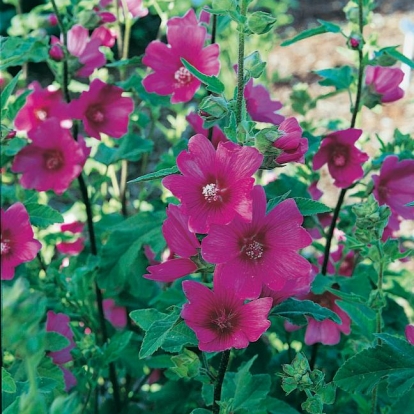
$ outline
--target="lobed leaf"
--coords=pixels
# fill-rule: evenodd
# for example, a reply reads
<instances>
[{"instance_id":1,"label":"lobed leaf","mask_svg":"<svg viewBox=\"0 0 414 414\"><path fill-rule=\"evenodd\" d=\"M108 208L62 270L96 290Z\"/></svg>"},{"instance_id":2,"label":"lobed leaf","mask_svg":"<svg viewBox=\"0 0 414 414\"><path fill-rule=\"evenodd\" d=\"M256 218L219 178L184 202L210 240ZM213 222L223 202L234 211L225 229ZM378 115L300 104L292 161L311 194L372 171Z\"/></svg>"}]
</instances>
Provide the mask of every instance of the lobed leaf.
<instances>
[{"instance_id":1,"label":"lobed leaf","mask_svg":"<svg viewBox=\"0 0 414 414\"><path fill-rule=\"evenodd\" d=\"M63 223L64 221L63 216L59 212L48 206L35 203L29 203L24 205L29 213L30 219L31 224L37 227L42 229L46 228L51 225L57 223Z\"/></svg>"},{"instance_id":2,"label":"lobed leaf","mask_svg":"<svg viewBox=\"0 0 414 414\"><path fill-rule=\"evenodd\" d=\"M133 183L149 181L157 179L163 178L170 175L179 173L179 171L178 167L174 166L173 167L167 168L151 173L144 175L132 180L128 181L128 183Z\"/></svg>"},{"instance_id":3,"label":"lobed leaf","mask_svg":"<svg viewBox=\"0 0 414 414\"><path fill-rule=\"evenodd\" d=\"M333 210L331 208L322 203L311 199L299 197L293 197L301 214L304 216L308 216L318 214L330 212Z\"/></svg>"}]
</instances>

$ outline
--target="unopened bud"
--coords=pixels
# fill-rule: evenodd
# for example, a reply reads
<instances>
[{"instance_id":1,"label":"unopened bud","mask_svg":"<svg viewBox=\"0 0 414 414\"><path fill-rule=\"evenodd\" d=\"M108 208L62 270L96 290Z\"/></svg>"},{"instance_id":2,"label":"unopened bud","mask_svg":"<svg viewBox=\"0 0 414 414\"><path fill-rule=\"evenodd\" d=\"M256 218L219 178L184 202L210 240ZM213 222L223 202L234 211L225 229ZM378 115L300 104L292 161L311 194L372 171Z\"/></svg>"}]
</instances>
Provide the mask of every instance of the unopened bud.
<instances>
[{"instance_id":1,"label":"unopened bud","mask_svg":"<svg viewBox=\"0 0 414 414\"><path fill-rule=\"evenodd\" d=\"M17 133L15 130L10 130L6 136L5 135L5 139L11 139L15 137Z\"/></svg>"},{"instance_id":2,"label":"unopened bud","mask_svg":"<svg viewBox=\"0 0 414 414\"><path fill-rule=\"evenodd\" d=\"M260 11L256 11L249 16L247 21L247 25L251 32L258 34L264 34L270 31L273 27L276 22L276 18L268 13Z\"/></svg>"},{"instance_id":3,"label":"unopened bud","mask_svg":"<svg viewBox=\"0 0 414 414\"><path fill-rule=\"evenodd\" d=\"M49 55L51 59L58 62L63 60L64 58L64 53L62 47L58 44L53 44L50 49L49 51Z\"/></svg>"},{"instance_id":4,"label":"unopened bud","mask_svg":"<svg viewBox=\"0 0 414 414\"><path fill-rule=\"evenodd\" d=\"M361 39L356 36L351 36L349 39L349 45L350 45L352 49L359 49L359 47L361 43Z\"/></svg>"},{"instance_id":5,"label":"unopened bud","mask_svg":"<svg viewBox=\"0 0 414 414\"><path fill-rule=\"evenodd\" d=\"M248 71L249 72L251 77L255 78L259 78L262 74L266 65L266 62L263 62L258 51L256 51L244 58L244 70Z\"/></svg>"},{"instance_id":6,"label":"unopened bud","mask_svg":"<svg viewBox=\"0 0 414 414\"><path fill-rule=\"evenodd\" d=\"M210 95L204 98L200 104L199 111L200 116L207 121L211 121L218 120L226 116L228 112L228 106L227 102L224 98Z\"/></svg>"},{"instance_id":7,"label":"unopened bud","mask_svg":"<svg viewBox=\"0 0 414 414\"><path fill-rule=\"evenodd\" d=\"M56 15L54 14L50 14L47 18L47 20L51 27L52 26L56 26L58 24L58 20Z\"/></svg>"}]
</instances>

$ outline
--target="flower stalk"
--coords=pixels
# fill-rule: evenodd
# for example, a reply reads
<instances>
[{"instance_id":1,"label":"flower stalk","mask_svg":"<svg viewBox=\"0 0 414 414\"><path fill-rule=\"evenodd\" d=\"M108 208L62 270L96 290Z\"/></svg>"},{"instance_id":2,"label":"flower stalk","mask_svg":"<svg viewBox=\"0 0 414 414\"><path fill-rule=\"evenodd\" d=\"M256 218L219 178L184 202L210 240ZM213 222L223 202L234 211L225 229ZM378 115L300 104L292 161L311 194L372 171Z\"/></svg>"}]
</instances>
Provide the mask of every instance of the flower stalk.
<instances>
[{"instance_id":1,"label":"flower stalk","mask_svg":"<svg viewBox=\"0 0 414 414\"><path fill-rule=\"evenodd\" d=\"M225 350L222 354L220 365L214 388L214 397L213 410L213 414L219 414L220 408L218 403L221 399L221 394L224 377L229 363L230 355L230 350Z\"/></svg>"},{"instance_id":2,"label":"flower stalk","mask_svg":"<svg viewBox=\"0 0 414 414\"><path fill-rule=\"evenodd\" d=\"M238 56L238 63L237 86L236 111L236 124L238 127L241 122L242 118L242 114L244 91L244 46L245 42L244 25L242 25L239 28ZM242 18L246 16L247 5L246 4L246 0L240 0L240 14Z\"/></svg>"}]
</instances>

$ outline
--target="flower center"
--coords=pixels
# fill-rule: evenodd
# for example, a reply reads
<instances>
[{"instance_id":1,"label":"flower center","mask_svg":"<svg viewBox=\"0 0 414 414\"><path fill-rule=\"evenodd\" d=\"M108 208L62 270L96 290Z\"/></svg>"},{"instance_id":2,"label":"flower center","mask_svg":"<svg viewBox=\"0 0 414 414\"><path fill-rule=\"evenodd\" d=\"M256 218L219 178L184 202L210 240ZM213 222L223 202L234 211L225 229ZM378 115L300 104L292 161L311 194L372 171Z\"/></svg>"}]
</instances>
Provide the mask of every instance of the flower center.
<instances>
[{"instance_id":1,"label":"flower center","mask_svg":"<svg viewBox=\"0 0 414 414\"><path fill-rule=\"evenodd\" d=\"M222 309L217 312L216 317L210 322L215 326L222 332L231 330L234 326L235 325L232 320L235 318L236 314L235 314L230 311L226 311L225 309Z\"/></svg>"},{"instance_id":2,"label":"flower center","mask_svg":"<svg viewBox=\"0 0 414 414\"><path fill-rule=\"evenodd\" d=\"M258 242L254 240L252 242L245 246L245 253L248 258L254 260L256 260L262 257L264 252L263 245Z\"/></svg>"},{"instance_id":3,"label":"flower center","mask_svg":"<svg viewBox=\"0 0 414 414\"><path fill-rule=\"evenodd\" d=\"M5 239L1 241L0 246L1 251L1 255L5 255L9 253L11 249L11 241L7 239Z\"/></svg>"},{"instance_id":4,"label":"flower center","mask_svg":"<svg viewBox=\"0 0 414 414\"><path fill-rule=\"evenodd\" d=\"M217 201L221 198L220 195L220 191L216 184L212 183L208 184L202 188L202 193L207 201L209 203Z\"/></svg>"},{"instance_id":5,"label":"flower center","mask_svg":"<svg viewBox=\"0 0 414 414\"><path fill-rule=\"evenodd\" d=\"M175 80L181 85L185 85L189 83L192 79L192 76L188 70L184 67L180 67L175 73L174 76Z\"/></svg>"},{"instance_id":6,"label":"flower center","mask_svg":"<svg viewBox=\"0 0 414 414\"><path fill-rule=\"evenodd\" d=\"M43 156L44 158L44 166L45 166L47 170L58 170L62 167L63 163L63 159L62 154L60 151L56 150L49 150L51 151L46 151Z\"/></svg>"},{"instance_id":7,"label":"flower center","mask_svg":"<svg viewBox=\"0 0 414 414\"><path fill-rule=\"evenodd\" d=\"M389 191L386 185L381 185L378 187L378 191L380 199L381 200L386 200L388 198L389 192Z\"/></svg>"},{"instance_id":8,"label":"flower center","mask_svg":"<svg viewBox=\"0 0 414 414\"><path fill-rule=\"evenodd\" d=\"M87 110L86 117L91 121L95 123L101 123L105 120L105 116L103 111L102 111L100 107L92 106Z\"/></svg>"},{"instance_id":9,"label":"flower center","mask_svg":"<svg viewBox=\"0 0 414 414\"><path fill-rule=\"evenodd\" d=\"M340 148L333 151L332 156L332 162L333 162L335 166L340 167L346 166L345 165L347 161L347 155L345 151Z\"/></svg>"},{"instance_id":10,"label":"flower center","mask_svg":"<svg viewBox=\"0 0 414 414\"><path fill-rule=\"evenodd\" d=\"M44 109L40 109L35 111L35 115L38 120L43 121L47 118L48 114L47 113Z\"/></svg>"}]
</instances>

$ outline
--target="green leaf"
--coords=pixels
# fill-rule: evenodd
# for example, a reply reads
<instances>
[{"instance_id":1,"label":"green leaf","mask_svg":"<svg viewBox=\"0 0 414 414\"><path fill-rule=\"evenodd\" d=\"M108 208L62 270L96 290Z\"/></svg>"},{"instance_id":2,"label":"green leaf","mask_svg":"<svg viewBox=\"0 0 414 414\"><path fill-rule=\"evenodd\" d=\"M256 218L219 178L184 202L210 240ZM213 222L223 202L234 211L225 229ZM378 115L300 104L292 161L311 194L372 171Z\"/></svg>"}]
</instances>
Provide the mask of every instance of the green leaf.
<instances>
[{"instance_id":1,"label":"green leaf","mask_svg":"<svg viewBox=\"0 0 414 414\"><path fill-rule=\"evenodd\" d=\"M133 332L129 331L120 332L115 334L111 339L111 341L107 344L102 358L104 363L108 364L118 359L122 352L127 346L132 336Z\"/></svg>"},{"instance_id":2,"label":"green leaf","mask_svg":"<svg viewBox=\"0 0 414 414\"><path fill-rule=\"evenodd\" d=\"M299 412L288 404L285 401L270 397L267 397L265 403L265 407L269 413L270 414L299 414Z\"/></svg>"},{"instance_id":3,"label":"green leaf","mask_svg":"<svg viewBox=\"0 0 414 414\"><path fill-rule=\"evenodd\" d=\"M166 168L155 172L144 175L132 180L128 181L128 184L131 183L150 181L153 180L163 178L170 175L179 173L179 171L178 167L174 166L170 168Z\"/></svg>"},{"instance_id":4,"label":"green leaf","mask_svg":"<svg viewBox=\"0 0 414 414\"><path fill-rule=\"evenodd\" d=\"M316 20L324 27L326 28L327 32L336 33L342 32L340 26L337 25L327 21L320 19Z\"/></svg>"},{"instance_id":5,"label":"green leaf","mask_svg":"<svg viewBox=\"0 0 414 414\"><path fill-rule=\"evenodd\" d=\"M319 84L323 86L334 86L337 90L341 90L348 89L352 83L353 79L352 72L352 68L349 66L342 66L344 67L337 68L327 69L315 71L318 75L326 79L320 80Z\"/></svg>"},{"instance_id":6,"label":"green leaf","mask_svg":"<svg viewBox=\"0 0 414 414\"><path fill-rule=\"evenodd\" d=\"M5 156L12 157L14 156L28 143L26 139L20 138L17 137L6 141L2 143L2 154L4 153Z\"/></svg>"},{"instance_id":7,"label":"green leaf","mask_svg":"<svg viewBox=\"0 0 414 414\"><path fill-rule=\"evenodd\" d=\"M22 73L21 69L17 74L7 85L3 90L1 93L1 112L6 106L7 102L9 98L12 94L18 82L19 78Z\"/></svg>"},{"instance_id":8,"label":"green leaf","mask_svg":"<svg viewBox=\"0 0 414 414\"><path fill-rule=\"evenodd\" d=\"M348 314L352 322L359 326L362 334L369 339L372 339L372 335L375 331L376 327L376 313L369 307L362 303L352 303L341 301L336 301L337 305Z\"/></svg>"},{"instance_id":9,"label":"green leaf","mask_svg":"<svg viewBox=\"0 0 414 414\"><path fill-rule=\"evenodd\" d=\"M52 352L61 350L69 346L70 342L68 338L57 332L46 332L45 337L45 349Z\"/></svg>"},{"instance_id":10,"label":"green leaf","mask_svg":"<svg viewBox=\"0 0 414 414\"><path fill-rule=\"evenodd\" d=\"M141 65L143 56L135 56L129 59L124 59L114 62L106 64L106 67L116 67L116 68L128 66L133 65Z\"/></svg>"},{"instance_id":11,"label":"green leaf","mask_svg":"<svg viewBox=\"0 0 414 414\"><path fill-rule=\"evenodd\" d=\"M63 216L59 212L48 206L35 203L29 203L24 205L29 213L30 219L31 224L39 228L43 229L48 227L53 224L58 223L63 223L64 221Z\"/></svg>"},{"instance_id":12,"label":"green leaf","mask_svg":"<svg viewBox=\"0 0 414 414\"><path fill-rule=\"evenodd\" d=\"M162 346L165 351L173 353L180 352L184 346L197 346L198 341L194 332L186 325L184 321L180 321L172 328L168 336Z\"/></svg>"},{"instance_id":13,"label":"green leaf","mask_svg":"<svg viewBox=\"0 0 414 414\"><path fill-rule=\"evenodd\" d=\"M275 207L288 197L291 192L290 190L288 191L282 195L281 196L275 197L268 201L266 211L266 213L269 213Z\"/></svg>"},{"instance_id":14,"label":"green leaf","mask_svg":"<svg viewBox=\"0 0 414 414\"><path fill-rule=\"evenodd\" d=\"M116 152L114 154L111 163L113 163L119 160L123 159L134 162L139 160L141 158L142 154L152 152L154 145L153 141L148 140L142 138L135 134L128 134L122 138L120 145Z\"/></svg>"},{"instance_id":15,"label":"green leaf","mask_svg":"<svg viewBox=\"0 0 414 414\"><path fill-rule=\"evenodd\" d=\"M414 207L414 201L410 202L406 204L405 205L405 206L410 207Z\"/></svg>"},{"instance_id":16,"label":"green leaf","mask_svg":"<svg viewBox=\"0 0 414 414\"><path fill-rule=\"evenodd\" d=\"M318 27L306 30L302 32L296 36L291 39L285 41L281 43L281 46L288 46L293 44L301 40L321 34L329 32L325 26L318 26Z\"/></svg>"},{"instance_id":17,"label":"green leaf","mask_svg":"<svg viewBox=\"0 0 414 414\"><path fill-rule=\"evenodd\" d=\"M168 315L157 310L152 308L150 309L141 309L133 311L130 314L131 319L143 330L147 331L154 322L158 320L163 319Z\"/></svg>"},{"instance_id":18,"label":"green leaf","mask_svg":"<svg viewBox=\"0 0 414 414\"><path fill-rule=\"evenodd\" d=\"M15 393L16 391L16 384L13 378L9 372L3 367L2 368L2 391L6 393Z\"/></svg>"},{"instance_id":19,"label":"green leaf","mask_svg":"<svg viewBox=\"0 0 414 414\"><path fill-rule=\"evenodd\" d=\"M332 210L331 208L320 202L315 201L307 198L297 197L292 198L294 199L301 214L304 216L316 215L317 214L331 212Z\"/></svg>"},{"instance_id":20,"label":"green leaf","mask_svg":"<svg viewBox=\"0 0 414 414\"><path fill-rule=\"evenodd\" d=\"M379 334L378 337L384 342L380 345L366 349L347 360L339 369L334 378L334 382L343 389L350 392L355 392L370 393L377 384L382 380L387 379L388 385L388 394L392 397L399 397L414 387L414 347L405 340L388 334Z\"/></svg>"},{"instance_id":21,"label":"green leaf","mask_svg":"<svg viewBox=\"0 0 414 414\"><path fill-rule=\"evenodd\" d=\"M309 316L318 321L329 319L339 324L343 324L338 315L329 309L321 306L320 305L309 300L300 301L292 298L289 298L272 309L271 316L275 315L283 317L293 324L300 325L305 325L307 322L305 316Z\"/></svg>"},{"instance_id":22,"label":"green leaf","mask_svg":"<svg viewBox=\"0 0 414 414\"><path fill-rule=\"evenodd\" d=\"M215 76L209 76L204 74L199 71L192 65L188 61L181 57L181 61L187 70L193 75L207 86L207 90L217 94L223 93L225 89L224 84Z\"/></svg>"},{"instance_id":23,"label":"green leaf","mask_svg":"<svg viewBox=\"0 0 414 414\"><path fill-rule=\"evenodd\" d=\"M407 65L412 69L414 69L414 62L413 60L408 58L397 50L396 49L397 46L392 46L381 49L378 53L381 54L386 54L398 60Z\"/></svg>"},{"instance_id":24,"label":"green leaf","mask_svg":"<svg viewBox=\"0 0 414 414\"><path fill-rule=\"evenodd\" d=\"M180 317L179 312L175 311L163 319L154 322L145 334L139 354L139 358L142 359L147 357L151 355L155 352L162 346L169 334L173 327Z\"/></svg>"}]
</instances>

